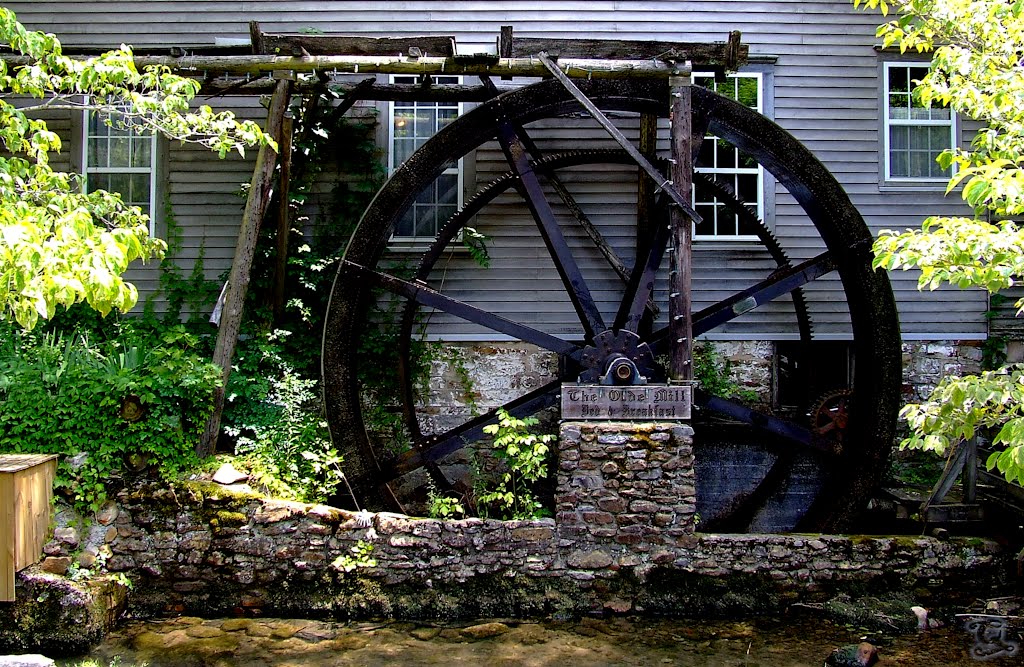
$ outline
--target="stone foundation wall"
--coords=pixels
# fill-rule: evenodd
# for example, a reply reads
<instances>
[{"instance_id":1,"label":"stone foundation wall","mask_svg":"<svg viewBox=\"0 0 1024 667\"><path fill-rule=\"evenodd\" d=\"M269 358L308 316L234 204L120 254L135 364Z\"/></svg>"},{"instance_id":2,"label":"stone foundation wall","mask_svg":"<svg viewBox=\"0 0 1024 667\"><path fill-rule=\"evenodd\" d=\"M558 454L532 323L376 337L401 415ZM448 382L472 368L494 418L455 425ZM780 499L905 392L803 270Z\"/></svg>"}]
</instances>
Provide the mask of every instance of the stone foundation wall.
<instances>
[{"instance_id":1,"label":"stone foundation wall","mask_svg":"<svg viewBox=\"0 0 1024 667\"><path fill-rule=\"evenodd\" d=\"M442 431L474 410L486 411L557 377L558 363L555 355L525 343L463 343L449 345L453 352L438 359L431 368L430 393L420 413ZM978 341L937 340L933 341L908 341L903 344L903 395L906 401L922 401L942 377L951 374L971 374L979 372L982 358L982 343ZM713 341L718 356L730 364L732 377L742 389L753 391L757 396L756 405L772 404L774 344L770 341ZM1013 359L1024 358L1024 354L1016 348L1010 352ZM467 396L464 379L468 379L471 392Z\"/></svg>"},{"instance_id":2,"label":"stone foundation wall","mask_svg":"<svg viewBox=\"0 0 1024 667\"><path fill-rule=\"evenodd\" d=\"M750 405L768 406L772 405L773 373L775 346L772 341L712 341L717 353L721 359L728 362L730 366L730 375L742 390L753 391L757 398ZM707 342L697 341L698 346Z\"/></svg>"},{"instance_id":3,"label":"stone foundation wall","mask_svg":"<svg viewBox=\"0 0 1024 667\"><path fill-rule=\"evenodd\" d=\"M428 395L418 409L421 419L434 430L442 431L457 425L473 414L490 410L558 378L558 356L531 344L516 342L502 343L448 343L431 365ZM774 345L771 341L713 341L720 360L730 363L731 376L741 389L753 391L757 395L756 404L771 405ZM698 340L698 346L709 344Z\"/></svg>"},{"instance_id":4,"label":"stone foundation wall","mask_svg":"<svg viewBox=\"0 0 1024 667\"><path fill-rule=\"evenodd\" d=\"M942 378L951 375L977 374L981 371L982 351L982 343L978 341L907 341L902 344L903 356L903 383L902 392L905 402L919 402L924 400Z\"/></svg>"},{"instance_id":5,"label":"stone foundation wall","mask_svg":"<svg viewBox=\"0 0 1024 667\"><path fill-rule=\"evenodd\" d=\"M944 586L947 593L958 588L950 583L993 575L998 547L984 540L806 535L703 535L683 530L667 539L662 535L641 533L641 541L627 547L578 532L579 523L560 524L551 519L520 521L418 519L389 513L353 513L329 507L268 500L204 482L181 486L147 485L120 493L109 570L127 573L136 584L132 604L141 614L174 611L206 615L254 609L266 613L353 615L451 615L552 613L569 604L580 613L610 609L682 614L695 613L694 591L710 592L710 604L720 604L727 589L739 597L761 595L766 606L856 587L877 592L901 587ZM347 556L360 540L372 544L375 566L348 572L336 559ZM483 605L499 593L507 598L501 611ZM743 607L742 613L765 611Z\"/></svg>"}]
</instances>

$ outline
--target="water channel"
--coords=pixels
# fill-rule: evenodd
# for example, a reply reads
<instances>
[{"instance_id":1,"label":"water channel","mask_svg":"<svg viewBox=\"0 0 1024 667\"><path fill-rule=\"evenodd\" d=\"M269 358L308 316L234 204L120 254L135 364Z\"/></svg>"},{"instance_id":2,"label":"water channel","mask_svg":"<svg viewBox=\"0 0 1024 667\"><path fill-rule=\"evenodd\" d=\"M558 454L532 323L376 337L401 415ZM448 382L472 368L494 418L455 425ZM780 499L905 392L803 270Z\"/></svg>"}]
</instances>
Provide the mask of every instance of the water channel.
<instances>
[{"instance_id":1,"label":"water channel","mask_svg":"<svg viewBox=\"0 0 1024 667\"><path fill-rule=\"evenodd\" d=\"M123 667L145 663L153 667L294 667L338 665L393 665L580 666L602 665L716 667L820 667L833 648L861 641L860 632L806 615L785 621L761 619L745 622L622 618L535 622L500 619L458 624L437 624L390 621L349 623L325 621L273 619L203 619L185 617L124 625L88 656L104 666L117 659ZM941 667L1022 664L1020 648L1014 657L996 656L983 661L971 656L973 638L961 627L948 626L934 630L891 637L876 635L868 637L879 647L880 666ZM83 658L57 663L76 666Z\"/></svg>"}]
</instances>

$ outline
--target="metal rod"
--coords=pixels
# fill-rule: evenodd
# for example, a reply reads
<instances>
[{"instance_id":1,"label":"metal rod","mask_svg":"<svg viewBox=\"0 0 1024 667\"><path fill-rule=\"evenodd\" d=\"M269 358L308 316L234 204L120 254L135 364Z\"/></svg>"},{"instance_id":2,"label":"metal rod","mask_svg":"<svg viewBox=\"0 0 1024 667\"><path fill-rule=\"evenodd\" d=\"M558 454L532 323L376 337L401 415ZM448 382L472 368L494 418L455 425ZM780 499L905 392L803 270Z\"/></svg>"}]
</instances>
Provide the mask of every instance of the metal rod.
<instances>
[{"instance_id":1,"label":"metal rod","mask_svg":"<svg viewBox=\"0 0 1024 667\"><path fill-rule=\"evenodd\" d=\"M567 74L559 67L564 67L565 63L556 64L544 53L539 53L538 59L547 69L594 118L656 183L658 188L664 190L668 195L692 220L694 224L699 224L701 218L693 208L688 198L683 197L672 185L670 181L651 163L586 95L572 82ZM676 74L680 71L675 69Z\"/></svg>"}]
</instances>

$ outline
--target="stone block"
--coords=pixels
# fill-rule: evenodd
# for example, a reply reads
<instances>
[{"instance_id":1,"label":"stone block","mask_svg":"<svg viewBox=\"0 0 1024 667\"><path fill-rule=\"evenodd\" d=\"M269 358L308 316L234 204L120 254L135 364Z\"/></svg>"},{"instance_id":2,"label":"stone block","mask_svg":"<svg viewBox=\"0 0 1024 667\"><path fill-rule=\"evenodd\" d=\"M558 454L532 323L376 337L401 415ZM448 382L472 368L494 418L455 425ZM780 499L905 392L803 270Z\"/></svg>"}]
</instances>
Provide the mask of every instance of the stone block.
<instances>
[{"instance_id":1,"label":"stone block","mask_svg":"<svg viewBox=\"0 0 1024 667\"><path fill-rule=\"evenodd\" d=\"M593 550L578 550L574 551L568 556L567 561L570 567L581 569L599 569L607 567L613 563L614 559L607 551L599 549Z\"/></svg>"}]
</instances>

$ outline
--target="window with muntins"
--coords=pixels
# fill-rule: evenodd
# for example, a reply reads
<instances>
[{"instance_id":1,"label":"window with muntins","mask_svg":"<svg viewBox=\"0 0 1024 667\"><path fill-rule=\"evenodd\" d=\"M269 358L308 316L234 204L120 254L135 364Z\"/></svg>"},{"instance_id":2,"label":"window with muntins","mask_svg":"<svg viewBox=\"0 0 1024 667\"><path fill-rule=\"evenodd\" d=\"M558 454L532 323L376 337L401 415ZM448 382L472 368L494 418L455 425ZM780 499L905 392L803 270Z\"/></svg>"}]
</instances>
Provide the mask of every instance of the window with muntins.
<instances>
[{"instance_id":1,"label":"window with muntins","mask_svg":"<svg viewBox=\"0 0 1024 667\"><path fill-rule=\"evenodd\" d=\"M955 131L955 119L949 108L938 106L926 107L914 98L913 92L917 84L928 72L927 65L898 62L886 62L884 66L884 88L886 95L884 146L886 180L914 182L946 182L952 174L951 170L941 168L936 160L937 156L954 145Z\"/></svg>"},{"instance_id":2,"label":"window with muntins","mask_svg":"<svg viewBox=\"0 0 1024 667\"><path fill-rule=\"evenodd\" d=\"M114 117L111 124L107 122L107 117L97 112L87 111L84 125L85 129L83 167L87 191L102 190L119 194L125 204L137 206L150 216L150 233L154 234L153 220L156 180L156 136L151 133L144 133L120 123Z\"/></svg>"},{"instance_id":3,"label":"window with muntins","mask_svg":"<svg viewBox=\"0 0 1024 667\"><path fill-rule=\"evenodd\" d=\"M740 201L755 210L759 219L764 221L764 176L762 167L753 158L726 141L708 134L704 139L695 164L695 171L707 174L729 186ZM758 240L757 231L749 228L731 209L728 202L722 201L696 183L694 187L693 202L695 209L703 218L702 222L694 227L694 240ZM712 74L696 74L693 82L732 99L760 113L763 111L763 80L760 72L730 74L724 81L715 81Z\"/></svg>"},{"instance_id":4,"label":"window with muntins","mask_svg":"<svg viewBox=\"0 0 1024 667\"><path fill-rule=\"evenodd\" d=\"M431 137L458 117L462 111L462 104L455 102L396 101L390 104L389 159L389 173L394 171ZM419 195L404 217L397 223L392 241L417 241L434 239L439 229L462 204L462 159L448 165L441 175ZM392 82L400 84L419 84L420 77L396 75L392 77ZM456 84L461 82L461 76L434 76L433 82L439 84Z\"/></svg>"}]
</instances>

